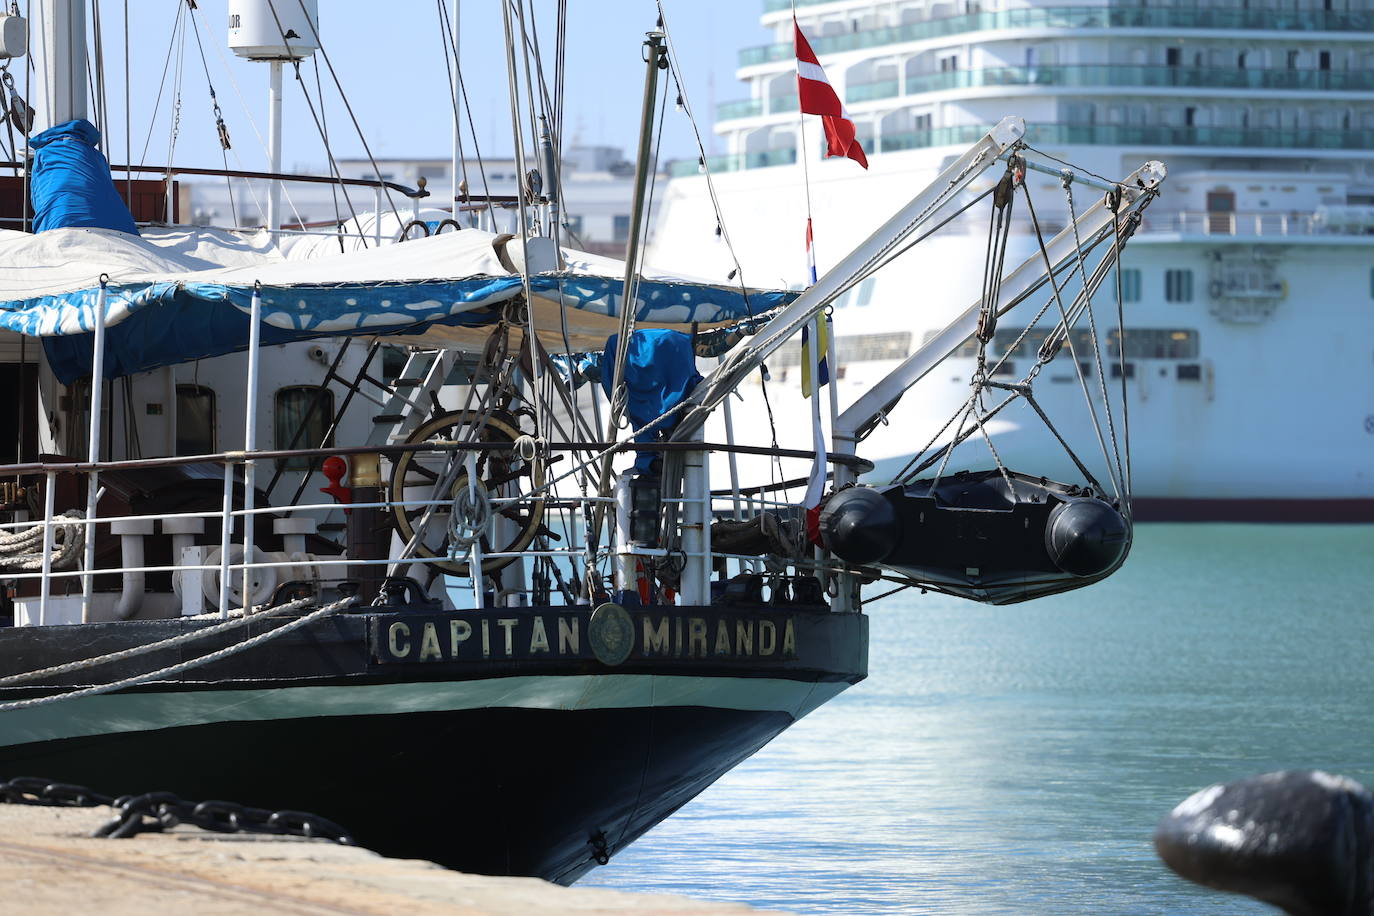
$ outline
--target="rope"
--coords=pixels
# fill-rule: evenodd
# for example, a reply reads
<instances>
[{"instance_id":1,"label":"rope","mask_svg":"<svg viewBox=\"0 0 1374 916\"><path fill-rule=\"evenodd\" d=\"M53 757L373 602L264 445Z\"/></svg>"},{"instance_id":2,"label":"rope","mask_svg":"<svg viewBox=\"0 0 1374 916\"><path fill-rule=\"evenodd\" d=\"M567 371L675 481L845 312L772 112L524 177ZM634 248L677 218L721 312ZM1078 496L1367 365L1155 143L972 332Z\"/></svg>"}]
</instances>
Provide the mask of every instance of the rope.
<instances>
[{"instance_id":1,"label":"rope","mask_svg":"<svg viewBox=\"0 0 1374 916\"><path fill-rule=\"evenodd\" d=\"M480 482L475 486L461 486L452 501L449 525L449 557L454 560L485 534L492 518L491 505L484 486Z\"/></svg>"},{"instance_id":2,"label":"rope","mask_svg":"<svg viewBox=\"0 0 1374 916\"><path fill-rule=\"evenodd\" d=\"M160 669L109 683L57 694L21 700L0 704L0 713L35 707L62 701L106 694L184 672L234 655L333 615L354 603L357 598L351 597L322 607L304 616L239 643L196 658Z\"/></svg>"},{"instance_id":3,"label":"rope","mask_svg":"<svg viewBox=\"0 0 1374 916\"><path fill-rule=\"evenodd\" d=\"M251 620L270 615L297 609L308 605L312 599L306 598L264 610L256 609L251 613L242 614L224 622L191 631L161 640L90 658L12 675L0 677L0 686L7 686L94 667L173 647L232 630Z\"/></svg>"},{"instance_id":4,"label":"rope","mask_svg":"<svg viewBox=\"0 0 1374 916\"><path fill-rule=\"evenodd\" d=\"M1041 348L1041 356L1051 358L1058 347L1051 348L1050 344L1061 331L1068 344L1071 358L1084 395L1090 418L1118 498L1122 495L1119 483L1113 471L1112 461L1095 407L1092 402L1082 365L1077 356L1071 331L1073 321L1063 303L1060 286L1053 281L1053 268L1028 188L1026 188L1026 202L1038 246L1038 250L1050 279L1053 297L1061 316L1061 324ZM1089 292L1085 286L1084 293Z\"/></svg>"},{"instance_id":5,"label":"rope","mask_svg":"<svg viewBox=\"0 0 1374 916\"><path fill-rule=\"evenodd\" d=\"M1101 343L1094 316L1092 296L1085 265L1072 190L1072 171L1065 170L1063 181L1069 215L1075 241L1078 269L1086 298L1086 311L1092 340L1094 360L1114 458L1116 463L1116 480L1123 483L1118 489L1118 495L1124 497L1124 473L1120 446L1118 442L1113 414L1111 408L1101 351Z\"/></svg>"},{"instance_id":6,"label":"rope","mask_svg":"<svg viewBox=\"0 0 1374 916\"><path fill-rule=\"evenodd\" d=\"M41 547L45 525L40 523L18 532L0 534L0 567L10 571L35 571L43 568L43 553ZM58 569L70 567L84 543L84 526L77 523L86 517L82 510L70 510L53 519L54 539L60 536L61 544L53 552L49 568ZM56 519L71 519L71 524L60 524Z\"/></svg>"}]
</instances>

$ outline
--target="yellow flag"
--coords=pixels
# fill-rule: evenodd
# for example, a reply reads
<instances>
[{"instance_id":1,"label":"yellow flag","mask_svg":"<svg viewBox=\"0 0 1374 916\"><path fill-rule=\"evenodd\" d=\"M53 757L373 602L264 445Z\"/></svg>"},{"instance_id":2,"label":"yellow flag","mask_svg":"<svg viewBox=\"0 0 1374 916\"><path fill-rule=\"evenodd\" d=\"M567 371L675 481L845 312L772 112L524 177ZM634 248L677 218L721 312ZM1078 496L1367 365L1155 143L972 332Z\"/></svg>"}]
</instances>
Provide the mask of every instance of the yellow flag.
<instances>
[{"instance_id":1,"label":"yellow flag","mask_svg":"<svg viewBox=\"0 0 1374 916\"><path fill-rule=\"evenodd\" d=\"M829 342L828 321L823 315L817 322L819 342L819 354L817 358L819 371L817 388L830 382L828 364ZM801 369L801 383L804 397L810 398L812 389L811 376L813 365L809 335L810 325L802 330Z\"/></svg>"}]
</instances>

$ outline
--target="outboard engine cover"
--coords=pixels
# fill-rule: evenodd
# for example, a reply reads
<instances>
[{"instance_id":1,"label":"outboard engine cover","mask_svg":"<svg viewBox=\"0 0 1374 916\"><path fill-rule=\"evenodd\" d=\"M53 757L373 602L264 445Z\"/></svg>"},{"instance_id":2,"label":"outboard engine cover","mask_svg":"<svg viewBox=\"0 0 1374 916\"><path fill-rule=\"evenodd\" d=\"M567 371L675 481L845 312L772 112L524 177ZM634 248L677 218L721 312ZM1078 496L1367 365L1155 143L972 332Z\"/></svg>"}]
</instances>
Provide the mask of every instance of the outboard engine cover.
<instances>
[{"instance_id":1,"label":"outboard engine cover","mask_svg":"<svg viewBox=\"0 0 1374 916\"><path fill-rule=\"evenodd\" d=\"M1131 526L1115 505L1086 489L1008 471L1012 490L999 470L956 473L939 479L876 488L854 487L839 491L827 501L818 520L823 545L835 555L848 563L877 566L911 578L937 590L992 604L1009 604L1077 588L1107 577L1122 564L1131 544Z\"/></svg>"}]
</instances>

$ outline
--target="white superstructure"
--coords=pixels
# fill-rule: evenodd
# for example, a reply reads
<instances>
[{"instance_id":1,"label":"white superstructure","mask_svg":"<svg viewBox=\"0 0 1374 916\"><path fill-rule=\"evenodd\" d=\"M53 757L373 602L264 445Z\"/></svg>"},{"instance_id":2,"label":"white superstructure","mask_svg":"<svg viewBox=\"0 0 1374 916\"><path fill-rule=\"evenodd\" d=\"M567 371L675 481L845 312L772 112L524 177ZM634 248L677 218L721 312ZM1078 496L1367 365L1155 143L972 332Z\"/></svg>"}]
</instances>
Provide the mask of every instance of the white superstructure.
<instances>
[{"instance_id":1,"label":"white superstructure","mask_svg":"<svg viewBox=\"0 0 1374 916\"><path fill-rule=\"evenodd\" d=\"M854 119L872 166L867 173L849 160L823 160L819 118L806 117L804 145L819 267L858 242L955 154L1007 113L1025 117L1030 145L1103 176L1125 176L1149 158L1168 164L1169 184L1125 254L1126 395L1132 434L1134 492L1142 517L1374 518L1374 134L1374 13L1364 0L1261 0L1169 6L1111 3L797 0L797 18ZM789 2L766 0L763 21L778 43L741 51L739 72L750 97L718 106L715 128L730 152L708 161L730 239L749 285L802 284L805 208ZM947 228L844 296L835 311L841 408L979 296L988 227L985 208ZM700 163L687 161L664 194L649 260L662 267L724 277L736 266L716 224ZM867 455L882 458L871 480L896 472L967 397L972 358L955 360L911 390L868 442ZM1086 413L1083 389L1065 351L1041 375L1036 394L1083 457L1103 460ZM989 427L1007 464L1030 473L1072 478L1072 469L1038 422L1019 414ZM798 395L796 355L770 360L772 406L784 446L810 443L809 409ZM1027 178L1046 234L1066 225L1068 194L1053 175ZM1097 303L1106 383L1117 393L1115 296L1102 294ZM1007 264L1017 263L1037 250L1024 208L1016 213ZM992 467L987 448L973 441L956 454L955 466ZM734 423L768 422L756 399L735 405ZM991 351L998 354L1022 330L1012 315L1002 323ZM1038 341L1011 356L1008 382L1024 373ZM1081 184L1070 189L1079 214L1101 195ZM1101 398L1096 363L1087 359L1089 398Z\"/></svg>"}]
</instances>

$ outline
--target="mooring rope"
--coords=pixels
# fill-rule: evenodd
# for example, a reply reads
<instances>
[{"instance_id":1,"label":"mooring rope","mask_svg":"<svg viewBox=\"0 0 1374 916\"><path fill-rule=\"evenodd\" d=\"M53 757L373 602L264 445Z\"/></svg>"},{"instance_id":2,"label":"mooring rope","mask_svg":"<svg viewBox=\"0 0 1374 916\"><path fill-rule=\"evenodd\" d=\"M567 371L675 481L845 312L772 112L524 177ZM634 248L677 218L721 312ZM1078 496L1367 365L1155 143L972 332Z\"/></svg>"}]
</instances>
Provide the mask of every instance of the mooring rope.
<instances>
[{"instance_id":1,"label":"mooring rope","mask_svg":"<svg viewBox=\"0 0 1374 916\"><path fill-rule=\"evenodd\" d=\"M0 704L0 713L113 692L186 671L208 664L247 650L337 613L356 602L356 596L351 596L340 601L325 605L312 612L278 627L238 643L190 660L109 683L51 695L20 700Z\"/></svg>"},{"instance_id":2,"label":"mooring rope","mask_svg":"<svg viewBox=\"0 0 1374 916\"><path fill-rule=\"evenodd\" d=\"M272 608L257 609L214 625L194 630L161 640L94 657L7 676L0 677L0 686L8 686L119 661L162 649L170 648L235 629L251 620L297 609L308 605L312 599L304 598Z\"/></svg>"}]
</instances>

